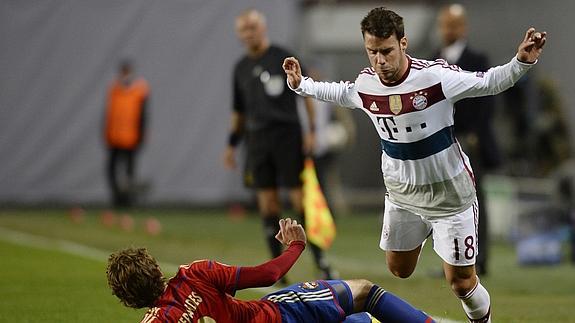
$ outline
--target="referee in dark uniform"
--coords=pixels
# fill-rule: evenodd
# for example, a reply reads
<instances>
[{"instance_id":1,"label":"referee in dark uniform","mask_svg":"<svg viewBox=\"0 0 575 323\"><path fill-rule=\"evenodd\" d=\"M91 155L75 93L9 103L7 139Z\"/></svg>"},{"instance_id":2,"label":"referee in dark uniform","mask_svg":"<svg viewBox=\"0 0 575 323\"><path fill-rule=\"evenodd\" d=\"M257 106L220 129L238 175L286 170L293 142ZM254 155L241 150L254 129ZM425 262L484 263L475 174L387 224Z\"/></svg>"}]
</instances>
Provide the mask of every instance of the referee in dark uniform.
<instances>
[{"instance_id":1,"label":"referee in dark uniform","mask_svg":"<svg viewBox=\"0 0 575 323\"><path fill-rule=\"evenodd\" d=\"M227 167L233 170L236 166L236 148L243 137L247 146L247 160L246 181L256 189L258 206L263 222L265 237L273 257L280 256L282 249L281 244L274 238L279 229L279 220L281 216L281 205L278 187L287 188L291 204L295 212L303 219L303 203L302 184L300 176L304 163L304 153L311 154L314 138L314 114L313 101L307 97L305 102L310 128L304 137L297 110L296 94L288 89L282 67L283 59L293 55L282 48L271 45L267 36L265 15L253 9L249 9L240 14L236 19L235 27L238 37L246 48L247 53L235 66L233 77L233 103L232 122L228 145L224 155L224 161ZM309 243L316 263L324 279L332 279L333 274L320 248Z\"/></svg>"}]
</instances>

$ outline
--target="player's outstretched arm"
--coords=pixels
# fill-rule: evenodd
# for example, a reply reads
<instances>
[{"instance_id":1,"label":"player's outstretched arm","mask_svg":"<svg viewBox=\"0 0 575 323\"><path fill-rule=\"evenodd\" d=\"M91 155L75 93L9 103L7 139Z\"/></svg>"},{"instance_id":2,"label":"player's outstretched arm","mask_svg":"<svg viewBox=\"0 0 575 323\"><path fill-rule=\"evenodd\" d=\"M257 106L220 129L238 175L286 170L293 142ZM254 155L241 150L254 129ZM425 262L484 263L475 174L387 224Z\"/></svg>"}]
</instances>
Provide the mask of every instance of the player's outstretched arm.
<instances>
[{"instance_id":1,"label":"player's outstretched arm","mask_svg":"<svg viewBox=\"0 0 575 323\"><path fill-rule=\"evenodd\" d=\"M298 60L294 57L289 57L284 60L282 67L287 76L288 83L292 89L298 88L302 80L302 76L301 67Z\"/></svg>"},{"instance_id":2,"label":"player's outstretched arm","mask_svg":"<svg viewBox=\"0 0 575 323\"><path fill-rule=\"evenodd\" d=\"M293 57L287 57L282 66L287 76L287 81L290 88L300 95L306 97L312 97L323 101L335 103L340 106L349 107L357 106L356 103L361 102L361 100L353 88L353 84L341 81L339 82L316 82L312 79L308 77L304 79L302 75L301 67L298 60Z\"/></svg>"},{"instance_id":3,"label":"player's outstretched arm","mask_svg":"<svg viewBox=\"0 0 575 323\"><path fill-rule=\"evenodd\" d=\"M518 60L525 63L535 63L539 57L542 52L544 46L546 42L547 32L539 32L534 29L536 28L530 27L526 32L525 36L523 40L520 44L518 48L517 57Z\"/></svg>"},{"instance_id":4,"label":"player's outstretched arm","mask_svg":"<svg viewBox=\"0 0 575 323\"><path fill-rule=\"evenodd\" d=\"M442 80L442 85L444 92L448 98L454 102L467 97L474 97L498 94L513 86L537 61L542 52L544 46L546 42L547 33L537 31L532 27L527 30L523 39L519 46L515 57L509 63L502 65L493 67L479 77L474 73L462 73L458 71L454 71L446 70L449 75Z\"/></svg>"},{"instance_id":5,"label":"player's outstretched arm","mask_svg":"<svg viewBox=\"0 0 575 323\"><path fill-rule=\"evenodd\" d=\"M297 221L288 218L280 220L280 230L276 236L276 238L288 247L281 255L261 265L253 267L241 267L236 290L255 287L263 287L270 286L276 282L285 275L297 260L305 248L306 240L305 231L301 225L297 223Z\"/></svg>"}]
</instances>

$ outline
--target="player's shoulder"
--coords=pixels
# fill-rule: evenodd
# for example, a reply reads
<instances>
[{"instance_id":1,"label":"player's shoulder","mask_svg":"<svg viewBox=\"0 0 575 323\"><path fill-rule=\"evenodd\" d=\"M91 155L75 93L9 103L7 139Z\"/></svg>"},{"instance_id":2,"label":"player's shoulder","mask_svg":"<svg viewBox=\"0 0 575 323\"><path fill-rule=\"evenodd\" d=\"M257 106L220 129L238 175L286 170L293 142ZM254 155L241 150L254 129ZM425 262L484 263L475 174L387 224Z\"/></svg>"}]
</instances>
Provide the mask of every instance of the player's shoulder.
<instances>
[{"instance_id":1,"label":"player's shoulder","mask_svg":"<svg viewBox=\"0 0 575 323\"><path fill-rule=\"evenodd\" d=\"M380 88L381 84L379 77L375 72L374 68L370 67L364 67L358 74L355 80L352 84L357 90L362 92L366 91L370 92L376 89Z\"/></svg>"},{"instance_id":2,"label":"player's shoulder","mask_svg":"<svg viewBox=\"0 0 575 323\"><path fill-rule=\"evenodd\" d=\"M408 55L408 59L410 63L411 67L428 67L434 64L445 60L440 59L436 59L432 60L417 58L409 56Z\"/></svg>"},{"instance_id":3,"label":"player's shoulder","mask_svg":"<svg viewBox=\"0 0 575 323\"><path fill-rule=\"evenodd\" d=\"M194 268L208 268L212 265L211 264L212 261L208 259L203 259L199 260L196 260L190 263L182 265L178 268L188 270Z\"/></svg>"},{"instance_id":4,"label":"player's shoulder","mask_svg":"<svg viewBox=\"0 0 575 323\"><path fill-rule=\"evenodd\" d=\"M440 59L431 60L409 57L410 63L410 69L419 71L438 72L442 72L445 70L460 71L461 69L457 65L453 65L449 64L446 60L439 58Z\"/></svg>"},{"instance_id":5,"label":"player's shoulder","mask_svg":"<svg viewBox=\"0 0 575 323\"><path fill-rule=\"evenodd\" d=\"M449 64L445 60L440 58L432 60L417 58L408 56L408 58L410 62L410 67L413 69L419 70L426 69L447 64Z\"/></svg>"},{"instance_id":6,"label":"player's shoulder","mask_svg":"<svg viewBox=\"0 0 575 323\"><path fill-rule=\"evenodd\" d=\"M235 267L214 260L206 259L198 260L192 262L188 264L182 265L180 266L180 270L191 272L196 271L206 271L222 269L231 268Z\"/></svg>"},{"instance_id":7,"label":"player's shoulder","mask_svg":"<svg viewBox=\"0 0 575 323\"><path fill-rule=\"evenodd\" d=\"M376 74L374 69L372 68L374 67L365 67L359 72L358 77L363 75L364 76L375 76Z\"/></svg>"},{"instance_id":8,"label":"player's shoulder","mask_svg":"<svg viewBox=\"0 0 575 323\"><path fill-rule=\"evenodd\" d=\"M378 77L375 72L375 70L371 67L364 67L358 74L355 83L360 83L374 79L377 79Z\"/></svg>"}]
</instances>

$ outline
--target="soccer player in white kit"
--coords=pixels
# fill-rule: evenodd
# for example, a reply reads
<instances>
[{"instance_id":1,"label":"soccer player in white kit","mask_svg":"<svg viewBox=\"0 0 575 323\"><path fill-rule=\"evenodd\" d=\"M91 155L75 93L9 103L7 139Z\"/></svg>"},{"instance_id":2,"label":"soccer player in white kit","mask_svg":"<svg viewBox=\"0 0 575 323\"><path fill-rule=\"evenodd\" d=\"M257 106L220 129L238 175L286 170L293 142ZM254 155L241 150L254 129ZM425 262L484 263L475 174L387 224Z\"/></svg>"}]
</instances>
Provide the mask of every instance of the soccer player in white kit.
<instances>
[{"instance_id":1,"label":"soccer player in white kit","mask_svg":"<svg viewBox=\"0 0 575 323\"><path fill-rule=\"evenodd\" d=\"M434 250L444 260L444 273L453 291L461 301L465 312L471 322L491 322L490 296L480 283L474 267L477 251L477 231L478 209L473 174L469 161L456 139L454 133L453 103L463 98L497 94L509 88L537 62L546 40L546 33L528 29L515 57L505 65L494 67L485 72L467 72L442 60L430 61L413 58L406 54L408 41L404 34L403 18L392 11L381 7L371 10L361 23L364 44L371 66L362 70L354 83L346 82L317 82L310 78L302 76L299 62L293 57L286 58L283 65L288 78L288 84L296 93L335 103L341 106L359 109L370 117L381 139L382 150L381 165L384 180L387 190L380 246L385 251L388 268L396 277L407 278L414 272L423 243L432 235Z\"/></svg>"}]
</instances>

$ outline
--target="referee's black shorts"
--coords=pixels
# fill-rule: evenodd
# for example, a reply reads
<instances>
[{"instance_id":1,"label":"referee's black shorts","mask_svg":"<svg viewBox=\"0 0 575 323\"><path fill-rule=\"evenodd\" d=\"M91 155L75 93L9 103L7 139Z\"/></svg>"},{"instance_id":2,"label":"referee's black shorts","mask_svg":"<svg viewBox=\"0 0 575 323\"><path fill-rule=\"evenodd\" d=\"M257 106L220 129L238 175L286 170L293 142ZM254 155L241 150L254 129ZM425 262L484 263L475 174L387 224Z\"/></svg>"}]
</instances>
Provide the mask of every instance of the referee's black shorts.
<instances>
[{"instance_id":1,"label":"referee's black shorts","mask_svg":"<svg viewBox=\"0 0 575 323\"><path fill-rule=\"evenodd\" d=\"M248 176L251 176L254 188L273 188L278 187L293 188L303 185L300 176L304 166L303 143L301 127L292 125L281 125L273 127L250 132L247 137L247 168Z\"/></svg>"}]
</instances>

